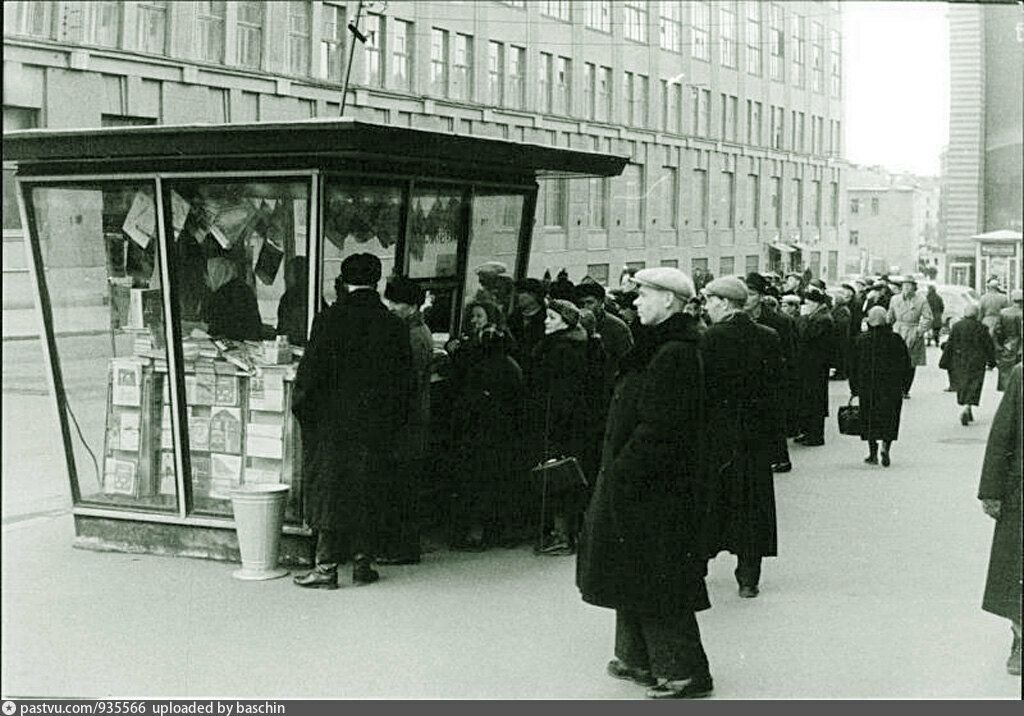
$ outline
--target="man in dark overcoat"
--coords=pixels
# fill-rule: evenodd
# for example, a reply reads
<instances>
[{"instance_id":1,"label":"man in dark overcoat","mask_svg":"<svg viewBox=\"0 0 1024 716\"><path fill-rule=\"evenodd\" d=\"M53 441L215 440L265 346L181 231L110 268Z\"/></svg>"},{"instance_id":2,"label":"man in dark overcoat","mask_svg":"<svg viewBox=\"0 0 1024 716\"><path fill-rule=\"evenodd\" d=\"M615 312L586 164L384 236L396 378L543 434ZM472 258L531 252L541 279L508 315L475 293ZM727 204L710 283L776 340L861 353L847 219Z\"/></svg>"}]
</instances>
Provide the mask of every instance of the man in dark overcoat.
<instances>
[{"instance_id":1,"label":"man in dark overcoat","mask_svg":"<svg viewBox=\"0 0 1024 716\"><path fill-rule=\"evenodd\" d=\"M982 607L987 612L1009 619L1013 630L1011 654L1007 662L1007 672L1019 676L1021 672L1021 633L1022 535L1021 529L1022 465L1022 435L1021 416L1022 368L1019 362L1011 372L1007 387L993 420L986 449L978 495L985 513L996 520Z\"/></svg>"},{"instance_id":2,"label":"man in dark overcoat","mask_svg":"<svg viewBox=\"0 0 1024 716\"><path fill-rule=\"evenodd\" d=\"M777 535L774 488L771 464L779 434L777 388L783 360L779 335L772 329L755 323L744 310L748 296L747 286L738 277L728 276L714 280L706 286L707 308L712 324L704 334L701 348L704 364L709 432L708 443L715 499L712 506L714 531L708 557L725 550L737 556L736 577L741 597L752 598L758 595L762 557L777 555Z\"/></svg>"},{"instance_id":3,"label":"man in dark overcoat","mask_svg":"<svg viewBox=\"0 0 1024 716\"><path fill-rule=\"evenodd\" d=\"M577 584L586 603L616 610L615 659L607 665L610 675L651 686L649 698L684 698L708 695L713 685L694 612L710 608L704 581L703 518L706 512L707 476L703 370L694 318L683 313L683 306L695 293L691 279L676 268L660 267L638 271L634 278L639 285L638 312L643 328L632 351L624 359L609 412L600 474L584 521L577 566Z\"/></svg>"},{"instance_id":4,"label":"man in dark overcoat","mask_svg":"<svg viewBox=\"0 0 1024 716\"><path fill-rule=\"evenodd\" d=\"M412 381L412 360L408 329L402 320L388 311L376 290L381 276L381 263L374 255L364 253L346 257L340 271L346 294L317 319L296 376L293 409L305 438L313 443L306 452L304 505L306 522L316 531L316 567L294 581L301 587L337 589L337 566L351 554L353 561L353 583L366 585L380 578L371 565L378 535L378 504L385 472L394 469L394 439L406 421Z\"/></svg>"},{"instance_id":5,"label":"man in dark overcoat","mask_svg":"<svg viewBox=\"0 0 1024 716\"><path fill-rule=\"evenodd\" d=\"M828 412L828 376L835 354L835 334L833 321L827 306L827 295L816 286L810 284L805 291L805 303L798 324L798 351L801 386L800 391L801 435L797 436L796 441L806 446L824 446L824 425Z\"/></svg>"},{"instance_id":6,"label":"man in dark overcoat","mask_svg":"<svg viewBox=\"0 0 1024 716\"><path fill-rule=\"evenodd\" d=\"M795 323L789 316L768 306L763 300L765 296L774 291L764 276L756 273L749 273L746 279L748 295L745 311L758 324L772 329L778 334L782 356L782 367L775 386L776 391L774 400L778 434L772 456L772 472L786 473L792 470L787 440L787 428L793 397L798 392L799 384L796 361Z\"/></svg>"},{"instance_id":7,"label":"man in dark overcoat","mask_svg":"<svg viewBox=\"0 0 1024 716\"><path fill-rule=\"evenodd\" d=\"M955 383L958 404L963 407L960 418L962 425L966 426L975 419L971 407L979 405L987 368L995 367L996 361L994 343L988 330L979 319L979 306L972 304L967 304L964 309L964 316L951 327L947 348L950 373Z\"/></svg>"}]
</instances>

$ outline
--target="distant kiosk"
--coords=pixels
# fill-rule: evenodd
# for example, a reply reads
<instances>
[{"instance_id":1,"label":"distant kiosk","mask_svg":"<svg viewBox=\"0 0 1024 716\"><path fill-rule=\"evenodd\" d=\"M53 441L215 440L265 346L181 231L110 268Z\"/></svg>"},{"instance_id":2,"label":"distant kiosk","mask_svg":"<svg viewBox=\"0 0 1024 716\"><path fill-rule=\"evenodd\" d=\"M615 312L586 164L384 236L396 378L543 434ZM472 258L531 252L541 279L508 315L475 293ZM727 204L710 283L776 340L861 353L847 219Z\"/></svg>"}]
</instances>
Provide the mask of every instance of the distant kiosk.
<instances>
[{"instance_id":1,"label":"distant kiosk","mask_svg":"<svg viewBox=\"0 0 1024 716\"><path fill-rule=\"evenodd\" d=\"M528 267L539 179L618 176L628 160L618 156L338 119L280 123L21 131L4 134L4 160L16 162L18 194L45 345L45 357L65 452L78 546L238 560L229 492L239 484L290 484L283 531L282 560L301 563L310 560L309 535L302 514L301 436L290 412L295 367L316 313L335 299L334 284L343 258L357 252L374 252L383 262L385 275L394 272L417 280L432 296L426 318L438 342L458 333L463 304L480 288L475 268L491 260L506 264L511 279L525 276Z\"/></svg>"},{"instance_id":2,"label":"distant kiosk","mask_svg":"<svg viewBox=\"0 0 1024 716\"><path fill-rule=\"evenodd\" d=\"M1014 290L1022 287L1022 235L1021 231L997 230L973 236L972 240L976 242L976 265L979 269L975 273L975 289L982 293L988 280L993 277L998 278L1006 291Z\"/></svg>"}]
</instances>

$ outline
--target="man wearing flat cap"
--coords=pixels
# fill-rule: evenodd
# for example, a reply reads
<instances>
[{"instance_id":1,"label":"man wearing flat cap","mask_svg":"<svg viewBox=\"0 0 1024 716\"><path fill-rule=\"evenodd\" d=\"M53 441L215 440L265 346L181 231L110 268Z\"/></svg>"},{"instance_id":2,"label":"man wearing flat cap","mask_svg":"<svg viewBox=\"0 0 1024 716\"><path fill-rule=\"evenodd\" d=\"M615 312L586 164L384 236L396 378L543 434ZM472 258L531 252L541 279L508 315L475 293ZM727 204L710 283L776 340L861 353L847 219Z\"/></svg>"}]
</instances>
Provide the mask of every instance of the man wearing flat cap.
<instances>
[{"instance_id":1,"label":"man wearing flat cap","mask_svg":"<svg viewBox=\"0 0 1024 716\"><path fill-rule=\"evenodd\" d=\"M708 695L713 687L695 613L710 607L704 581L705 565L704 520L708 487L704 378L694 317L683 314L684 304L695 294L692 280L678 269L663 267L639 270L634 277L640 294L635 303L644 329L637 334L635 346L623 360L608 418L600 472L584 521L577 565L577 584L586 603L616 610L615 658L607 665L610 676L648 686L648 698L687 698Z\"/></svg>"},{"instance_id":2,"label":"man wearing flat cap","mask_svg":"<svg viewBox=\"0 0 1024 716\"><path fill-rule=\"evenodd\" d=\"M337 566L351 556L353 560L353 584L370 584L380 578L371 565L378 542L379 503L385 474L394 467L394 439L408 419L412 366L409 332L402 320L388 311L376 290L381 277L381 263L375 255L362 253L347 257L341 264L341 278L345 296L317 317L296 377L292 407L304 435L304 517L316 533L315 569L294 579L298 587L337 589Z\"/></svg>"},{"instance_id":3,"label":"man wearing flat cap","mask_svg":"<svg viewBox=\"0 0 1024 716\"><path fill-rule=\"evenodd\" d=\"M999 315L1003 308L1009 307L1009 301L1006 295L1002 290L999 278L991 277L986 283L986 290L980 300L980 321L989 330L990 334L994 334L995 327L999 321Z\"/></svg>"},{"instance_id":4,"label":"man wearing flat cap","mask_svg":"<svg viewBox=\"0 0 1024 716\"><path fill-rule=\"evenodd\" d=\"M772 309L763 299L774 290L764 277L756 273L749 273L745 282L749 293L744 310L758 324L774 330L779 336L782 361L781 372L775 386L776 391L775 408L777 415L777 435L772 460L772 472L789 472L792 468L788 448L787 438L789 434L788 426L795 421L796 399L799 389L799 381L796 369L796 330L795 321L785 313Z\"/></svg>"},{"instance_id":5,"label":"man wearing flat cap","mask_svg":"<svg viewBox=\"0 0 1024 716\"><path fill-rule=\"evenodd\" d=\"M888 320L894 331L904 339L911 358L912 368L909 380L904 392L904 398L909 398L916 367L926 365L926 357L925 338L931 328L932 316L931 309L926 298L917 292L917 282L913 278L907 277L902 280L901 293L892 298L889 305Z\"/></svg>"},{"instance_id":6,"label":"man wearing flat cap","mask_svg":"<svg viewBox=\"0 0 1024 716\"><path fill-rule=\"evenodd\" d=\"M804 293L804 303L797 324L797 352L801 384L800 395L800 433L794 441L809 447L824 445L824 425L828 412L828 377L836 354L834 324L828 308L828 295L817 286L809 285Z\"/></svg>"},{"instance_id":7,"label":"man wearing flat cap","mask_svg":"<svg viewBox=\"0 0 1024 716\"><path fill-rule=\"evenodd\" d=\"M748 289L742 280L734 276L724 276L705 285L706 305L712 324L703 335L702 356L704 360L710 454L714 500L712 506L710 558L722 550L737 555L736 577L741 597L752 598L758 596L762 557L777 555L775 499L771 465L779 436L778 385L782 369L782 351L779 336L773 329L755 323L744 310L748 300Z\"/></svg>"}]
</instances>

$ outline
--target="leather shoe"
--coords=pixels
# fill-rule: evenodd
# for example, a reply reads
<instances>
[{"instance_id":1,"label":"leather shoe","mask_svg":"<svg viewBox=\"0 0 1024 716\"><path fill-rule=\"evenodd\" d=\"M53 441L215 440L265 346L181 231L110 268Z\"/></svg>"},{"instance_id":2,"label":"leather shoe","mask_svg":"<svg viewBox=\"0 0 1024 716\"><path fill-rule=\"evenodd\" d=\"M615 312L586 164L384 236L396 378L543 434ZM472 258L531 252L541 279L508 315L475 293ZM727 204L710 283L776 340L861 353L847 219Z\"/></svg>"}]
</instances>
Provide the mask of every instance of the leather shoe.
<instances>
[{"instance_id":1,"label":"leather shoe","mask_svg":"<svg viewBox=\"0 0 1024 716\"><path fill-rule=\"evenodd\" d=\"M738 591L740 598L754 598L758 596L759 592L759 587L752 585L741 585Z\"/></svg>"},{"instance_id":2,"label":"leather shoe","mask_svg":"<svg viewBox=\"0 0 1024 716\"><path fill-rule=\"evenodd\" d=\"M887 452L881 452L881 465L884 467L889 467L891 463L889 453Z\"/></svg>"},{"instance_id":3,"label":"leather shoe","mask_svg":"<svg viewBox=\"0 0 1024 716\"><path fill-rule=\"evenodd\" d=\"M960 416L960 421L962 426L967 426L969 422L969 420L968 416L966 412L962 412Z\"/></svg>"},{"instance_id":4,"label":"leather shoe","mask_svg":"<svg viewBox=\"0 0 1024 716\"><path fill-rule=\"evenodd\" d=\"M421 561L421 557L414 555L398 555L394 556L377 558L378 564L385 565L408 565L419 564Z\"/></svg>"},{"instance_id":5,"label":"leather shoe","mask_svg":"<svg viewBox=\"0 0 1024 716\"><path fill-rule=\"evenodd\" d=\"M813 439L809 438L804 440L802 444L806 447L824 446L825 442L823 438Z\"/></svg>"},{"instance_id":6,"label":"leather shoe","mask_svg":"<svg viewBox=\"0 0 1024 716\"><path fill-rule=\"evenodd\" d=\"M870 455L864 459L864 462L870 465L878 465L878 459L876 455Z\"/></svg>"},{"instance_id":7,"label":"leather shoe","mask_svg":"<svg viewBox=\"0 0 1024 716\"><path fill-rule=\"evenodd\" d=\"M771 469L773 473L787 473L792 470L792 466L791 462L786 461L772 464Z\"/></svg>"},{"instance_id":8,"label":"leather shoe","mask_svg":"<svg viewBox=\"0 0 1024 716\"><path fill-rule=\"evenodd\" d=\"M333 590L338 588L337 575L337 570L325 571L314 569L307 573L293 577L293 583L298 586L306 588L317 589L324 589Z\"/></svg>"},{"instance_id":9,"label":"leather shoe","mask_svg":"<svg viewBox=\"0 0 1024 716\"><path fill-rule=\"evenodd\" d=\"M370 560L366 559L354 561L352 580L355 585L364 585L373 583L379 581L380 575L377 571L372 568Z\"/></svg>"},{"instance_id":10,"label":"leather shoe","mask_svg":"<svg viewBox=\"0 0 1024 716\"><path fill-rule=\"evenodd\" d=\"M646 697L650 699L677 699L700 698L708 696L713 692L713 680L709 674L705 674L680 681L664 681L647 690Z\"/></svg>"},{"instance_id":11,"label":"leather shoe","mask_svg":"<svg viewBox=\"0 0 1024 716\"><path fill-rule=\"evenodd\" d=\"M807 441L808 437L806 433L801 433L794 438L794 443L804 443Z\"/></svg>"},{"instance_id":12,"label":"leather shoe","mask_svg":"<svg viewBox=\"0 0 1024 716\"><path fill-rule=\"evenodd\" d=\"M618 679L631 681L644 686L655 686L657 682L649 670L630 667L618 659L612 659L607 666L607 673L613 677Z\"/></svg>"}]
</instances>

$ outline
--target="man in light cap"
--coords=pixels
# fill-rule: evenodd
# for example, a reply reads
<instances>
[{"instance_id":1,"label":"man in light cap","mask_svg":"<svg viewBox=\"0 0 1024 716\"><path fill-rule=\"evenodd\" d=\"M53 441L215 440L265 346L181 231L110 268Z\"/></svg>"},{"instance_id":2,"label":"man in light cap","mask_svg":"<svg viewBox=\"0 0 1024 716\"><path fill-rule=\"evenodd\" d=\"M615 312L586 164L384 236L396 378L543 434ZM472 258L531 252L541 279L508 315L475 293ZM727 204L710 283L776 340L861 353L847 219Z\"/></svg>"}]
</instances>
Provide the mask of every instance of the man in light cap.
<instances>
[{"instance_id":1,"label":"man in light cap","mask_svg":"<svg viewBox=\"0 0 1024 716\"><path fill-rule=\"evenodd\" d=\"M901 293L891 298L888 314L888 320L894 331L904 339L911 358L913 369L903 397L909 399L916 367L926 365L926 354L925 339L930 329L932 321L931 309L926 298L917 292L917 281L911 277L904 277L901 283Z\"/></svg>"},{"instance_id":2,"label":"man in light cap","mask_svg":"<svg viewBox=\"0 0 1024 716\"><path fill-rule=\"evenodd\" d=\"M300 588L337 589L337 564L353 557L353 584L369 584L380 579L371 564L378 545L381 489L388 472L394 469L394 439L407 420L413 372L409 331L402 320L388 311L376 290L382 273L379 258L363 252L346 258L341 265L341 281L347 295L318 316L295 379L292 407L302 429L304 445L304 517L316 534L315 569L293 580Z\"/></svg>"},{"instance_id":3,"label":"man in light cap","mask_svg":"<svg viewBox=\"0 0 1024 716\"><path fill-rule=\"evenodd\" d=\"M782 351L779 335L772 329L755 323L744 310L749 290L739 277L727 276L713 280L705 287L706 305L712 324L703 335L702 352L705 367L710 465L713 483L713 496L709 558L725 550L737 556L736 576L740 597L751 598L758 596L762 557L777 555L775 500L772 467L776 441L779 437L778 383L782 369Z\"/></svg>"},{"instance_id":4,"label":"man in light cap","mask_svg":"<svg viewBox=\"0 0 1024 716\"><path fill-rule=\"evenodd\" d=\"M704 378L694 318L683 314L683 305L695 293L691 279L674 267L638 270L634 278L640 289L636 304L644 329L637 334L635 347L624 359L609 412L600 473L584 521L577 565L577 584L586 603L616 610L615 658L607 665L610 676L650 686L648 698L687 698L708 695L713 687L694 612L710 608L704 578L706 570L703 536L707 483Z\"/></svg>"},{"instance_id":5,"label":"man in light cap","mask_svg":"<svg viewBox=\"0 0 1024 716\"><path fill-rule=\"evenodd\" d=\"M1010 304L1006 294L1002 291L999 279L992 277L986 283L986 291L980 300L980 321L989 330L990 334L994 334L995 328L999 321L999 313Z\"/></svg>"}]
</instances>

